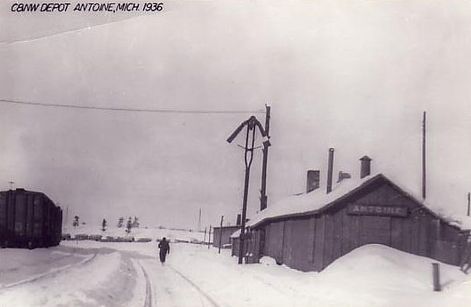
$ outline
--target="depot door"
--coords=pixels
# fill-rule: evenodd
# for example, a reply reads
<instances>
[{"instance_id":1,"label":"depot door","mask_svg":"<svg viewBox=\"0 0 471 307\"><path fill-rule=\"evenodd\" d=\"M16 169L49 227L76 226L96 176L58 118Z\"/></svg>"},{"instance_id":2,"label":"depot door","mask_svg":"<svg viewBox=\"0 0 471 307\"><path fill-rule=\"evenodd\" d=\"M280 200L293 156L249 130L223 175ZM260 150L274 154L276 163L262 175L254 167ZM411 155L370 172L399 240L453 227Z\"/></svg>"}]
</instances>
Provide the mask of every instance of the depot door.
<instances>
[{"instance_id":1,"label":"depot door","mask_svg":"<svg viewBox=\"0 0 471 307\"><path fill-rule=\"evenodd\" d=\"M375 244L383 244L389 246L391 245L391 217L373 216L361 216L360 223L360 245L377 243Z\"/></svg>"}]
</instances>

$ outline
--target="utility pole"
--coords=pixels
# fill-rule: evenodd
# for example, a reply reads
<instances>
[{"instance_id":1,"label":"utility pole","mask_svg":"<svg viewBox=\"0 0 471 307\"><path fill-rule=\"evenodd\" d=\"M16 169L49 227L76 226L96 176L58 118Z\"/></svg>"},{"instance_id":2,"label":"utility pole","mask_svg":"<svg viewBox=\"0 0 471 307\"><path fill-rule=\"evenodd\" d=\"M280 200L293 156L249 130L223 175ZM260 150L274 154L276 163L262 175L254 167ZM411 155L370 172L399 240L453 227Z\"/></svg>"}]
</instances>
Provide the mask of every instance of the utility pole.
<instances>
[{"instance_id":1,"label":"utility pole","mask_svg":"<svg viewBox=\"0 0 471 307\"><path fill-rule=\"evenodd\" d=\"M467 198L468 200L467 215L468 216L470 216L471 206L471 193L468 192Z\"/></svg>"},{"instance_id":2,"label":"utility pole","mask_svg":"<svg viewBox=\"0 0 471 307\"><path fill-rule=\"evenodd\" d=\"M197 230L198 232L201 231L201 209L200 207L199 212L198 224L197 228L198 226Z\"/></svg>"},{"instance_id":3,"label":"utility pole","mask_svg":"<svg viewBox=\"0 0 471 307\"><path fill-rule=\"evenodd\" d=\"M221 216L220 227L220 232L218 246L218 252L220 255L222 240L222 229L224 216Z\"/></svg>"},{"instance_id":4,"label":"utility pole","mask_svg":"<svg viewBox=\"0 0 471 307\"><path fill-rule=\"evenodd\" d=\"M66 209L65 224L68 225L68 218L69 206L67 206Z\"/></svg>"},{"instance_id":5,"label":"utility pole","mask_svg":"<svg viewBox=\"0 0 471 307\"><path fill-rule=\"evenodd\" d=\"M251 116L250 118L239 125L239 126L231 135L227 140L228 143L231 143L240 132L246 127L246 135L244 151L245 172L244 191L242 211L242 215L239 252L239 256L238 263L242 265L244 250L245 228L246 219L247 203L249 184L250 173L250 169L253 159L254 148L255 142L255 136L256 128L258 128L263 138L267 136L262 126L255 116ZM265 139L264 146L266 142L269 146L269 141Z\"/></svg>"},{"instance_id":6,"label":"utility pole","mask_svg":"<svg viewBox=\"0 0 471 307\"><path fill-rule=\"evenodd\" d=\"M426 197L426 113L424 110L423 114L422 133L422 197L425 201Z\"/></svg>"},{"instance_id":7,"label":"utility pole","mask_svg":"<svg viewBox=\"0 0 471 307\"><path fill-rule=\"evenodd\" d=\"M210 225L208 237L208 249L210 249L211 241L211 236L212 226Z\"/></svg>"},{"instance_id":8,"label":"utility pole","mask_svg":"<svg viewBox=\"0 0 471 307\"><path fill-rule=\"evenodd\" d=\"M267 172L268 150L269 145L264 143L264 146L262 150L263 154L262 170L261 181L261 189L260 206L260 210L264 210L267 206L266 183ZM266 109L265 122L265 128L266 138L269 139L270 137L269 133L270 121L270 114L271 108L269 105L265 105Z\"/></svg>"}]
</instances>

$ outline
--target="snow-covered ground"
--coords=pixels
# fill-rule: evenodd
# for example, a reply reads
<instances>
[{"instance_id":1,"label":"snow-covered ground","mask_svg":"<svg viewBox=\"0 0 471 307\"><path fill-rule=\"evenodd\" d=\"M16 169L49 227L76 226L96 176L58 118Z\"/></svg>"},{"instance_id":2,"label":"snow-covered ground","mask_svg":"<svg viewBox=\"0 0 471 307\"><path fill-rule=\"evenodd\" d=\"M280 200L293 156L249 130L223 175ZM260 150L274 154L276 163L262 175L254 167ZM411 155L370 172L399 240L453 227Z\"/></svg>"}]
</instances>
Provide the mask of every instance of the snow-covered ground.
<instances>
[{"instance_id":1,"label":"snow-covered ground","mask_svg":"<svg viewBox=\"0 0 471 307\"><path fill-rule=\"evenodd\" d=\"M305 273L277 265L269 258L263 258L260 264L238 265L236 258L230 256L230 250L222 250L221 254L214 248L198 244L172 243L168 261L162 266L158 260L157 244L154 239L164 236L181 240L195 239L195 233L157 229L142 229L142 235L153 238L153 242L141 243L78 241L63 241L60 246L46 249L25 250L21 249L0 249L0 306L151 306L175 307L224 306L242 307L247 306L382 306L471 306L471 276L464 275L457 267L441 264L442 292L433 292L432 285L431 259L412 255L379 245L364 246L337 260L321 273Z\"/></svg>"},{"instance_id":2,"label":"snow-covered ground","mask_svg":"<svg viewBox=\"0 0 471 307\"><path fill-rule=\"evenodd\" d=\"M154 240L164 237L173 241L177 240L194 241L208 241L209 230L207 233L195 231L181 230L153 227L149 227L131 228L131 232L127 233L125 227L117 228L119 227L107 227L105 231L102 231L100 226L81 225L77 227L67 226L63 227L63 234L69 234L73 237L79 234L96 235L100 235L103 237L109 236L116 237L134 237L136 241L141 238L150 238Z\"/></svg>"}]
</instances>

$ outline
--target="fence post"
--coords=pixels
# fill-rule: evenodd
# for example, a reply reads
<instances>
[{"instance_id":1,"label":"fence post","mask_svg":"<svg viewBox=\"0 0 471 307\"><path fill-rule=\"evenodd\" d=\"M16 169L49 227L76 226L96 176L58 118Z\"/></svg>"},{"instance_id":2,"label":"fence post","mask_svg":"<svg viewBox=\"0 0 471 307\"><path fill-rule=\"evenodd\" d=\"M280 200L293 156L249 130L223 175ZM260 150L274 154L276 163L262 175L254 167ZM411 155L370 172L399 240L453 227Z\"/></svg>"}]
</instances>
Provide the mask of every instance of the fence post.
<instances>
[{"instance_id":1,"label":"fence post","mask_svg":"<svg viewBox=\"0 0 471 307\"><path fill-rule=\"evenodd\" d=\"M441 291L440 279L439 268L439 263L432 263L433 269L433 290L436 291Z\"/></svg>"}]
</instances>

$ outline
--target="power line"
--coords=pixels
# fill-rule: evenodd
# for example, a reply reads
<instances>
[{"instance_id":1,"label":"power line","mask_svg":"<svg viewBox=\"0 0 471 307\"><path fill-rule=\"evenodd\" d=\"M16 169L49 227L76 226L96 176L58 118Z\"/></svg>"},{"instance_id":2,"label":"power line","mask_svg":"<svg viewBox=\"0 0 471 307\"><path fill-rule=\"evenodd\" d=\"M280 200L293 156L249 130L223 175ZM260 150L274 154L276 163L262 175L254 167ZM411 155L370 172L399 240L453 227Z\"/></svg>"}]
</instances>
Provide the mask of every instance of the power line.
<instances>
[{"instance_id":1,"label":"power line","mask_svg":"<svg viewBox=\"0 0 471 307\"><path fill-rule=\"evenodd\" d=\"M245 110L189 110L167 109L149 109L141 108L119 107L112 107L90 106L76 105L62 104L48 103L34 102L24 101L5 99L0 99L0 102L11 104L25 105L45 107L61 108L82 109L92 110L111 111L134 112L160 113L193 114L235 114L258 113L264 113L264 111L262 110L249 111Z\"/></svg>"},{"instance_id":2,"label":"power line","mask_svg":"<svg viewBox=\"0 0 471 307\"><path fill-rule=\"evenodd\" d=\"M0 40L0 44L8 45L20 43L28 43L34 41L61 35L79 32L86 30L89 30L95 27L104 26L125 21L136 18L140 17L147 16L142 14L135 16L131 17L127 17L120 19L112 21L108 21L103 23L99 23L75 28L69 30L46 33L40 35L22 39L5 40L1 41Z\"/></svg>"}]
</instances>

